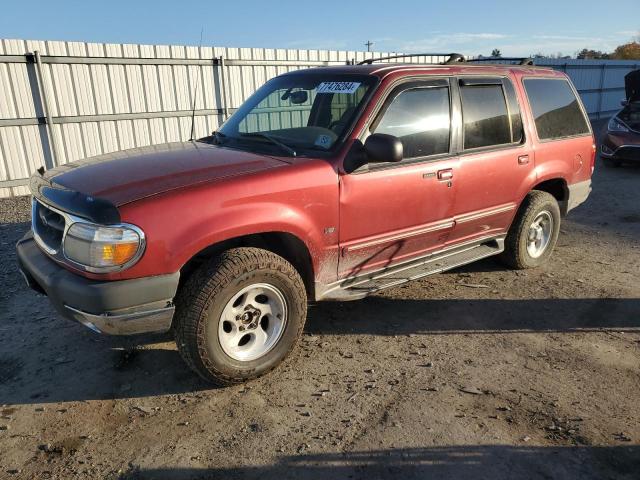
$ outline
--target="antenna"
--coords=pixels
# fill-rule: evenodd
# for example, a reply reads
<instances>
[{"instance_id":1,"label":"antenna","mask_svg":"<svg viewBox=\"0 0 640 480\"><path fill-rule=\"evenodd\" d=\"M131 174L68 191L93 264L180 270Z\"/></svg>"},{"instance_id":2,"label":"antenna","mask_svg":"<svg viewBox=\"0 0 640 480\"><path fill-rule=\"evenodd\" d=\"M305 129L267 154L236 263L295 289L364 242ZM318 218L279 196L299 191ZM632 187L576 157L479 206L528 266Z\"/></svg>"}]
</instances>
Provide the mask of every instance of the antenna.
<instances>
[{"instance_id":1,"label":"antenna","mask_svg":"<svg viewBox=\"0 0 640 480\"><path fill-rule=\"evenodd\" d=\"M196 79L196 83L194 89L191 120L192 120L191 126L190 141L194 141L195 131L195 117L196 103L199 83ZM202 46L203 34L204 27L201 27L200 40L199 44L198 55L200 55L201 50ZM198 75L200 72L198 66ZM196 77L197 80L197 74Z\"/></svg>"}]
</instances>

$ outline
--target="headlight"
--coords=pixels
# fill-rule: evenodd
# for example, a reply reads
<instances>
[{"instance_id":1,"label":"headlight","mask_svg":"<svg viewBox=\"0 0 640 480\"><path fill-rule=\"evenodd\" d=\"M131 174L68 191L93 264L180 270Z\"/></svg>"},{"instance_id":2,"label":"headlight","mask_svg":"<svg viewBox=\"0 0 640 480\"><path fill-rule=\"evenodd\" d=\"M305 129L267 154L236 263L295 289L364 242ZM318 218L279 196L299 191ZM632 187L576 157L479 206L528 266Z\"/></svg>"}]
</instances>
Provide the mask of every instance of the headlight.
<instances>
[{"instance_id":1,"label":"headlight","mask_svg":"<svg viewBox=\"0 0 640 480\"><path fill-rule=\"evenodd\" d=\"M608 125L608 131L613 132L629 132L629 128L621 121L616 117L612 117L609 122Z\"/></svg>"},{"instance_id":2,"label":"headlight","mask_svg":"<svg viewBox=\"0 0 640 480\"><path fill-rule=\"evenodd\" d=\"M138 260L144 250L144 236L141 230L133 226L102 226L88 223L76 222L71 225L65 235L63 247L66 258L92 272L105 272L118 270L131 265Z\"/></svg>"}]
</instances>

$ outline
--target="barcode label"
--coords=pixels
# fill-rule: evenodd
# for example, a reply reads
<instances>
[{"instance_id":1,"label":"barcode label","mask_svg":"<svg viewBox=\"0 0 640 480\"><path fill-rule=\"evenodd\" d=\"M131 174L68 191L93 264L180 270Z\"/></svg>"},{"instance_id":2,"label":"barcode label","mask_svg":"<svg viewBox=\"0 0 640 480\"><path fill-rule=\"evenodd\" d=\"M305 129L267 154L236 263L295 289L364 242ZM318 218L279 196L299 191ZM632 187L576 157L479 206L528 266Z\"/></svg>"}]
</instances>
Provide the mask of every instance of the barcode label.
<instances>
[{"instance_id":1,"label":"barcode label","mask_svg":"<svg viewBox=\"0 0 640 480\"><path fill-rule=\"evenodd\" d=\"M317 89L317 93L336 93L353 94L358 88L362 84L359 82L323 82L318 85Z\"/></svg>"}]
</instances>

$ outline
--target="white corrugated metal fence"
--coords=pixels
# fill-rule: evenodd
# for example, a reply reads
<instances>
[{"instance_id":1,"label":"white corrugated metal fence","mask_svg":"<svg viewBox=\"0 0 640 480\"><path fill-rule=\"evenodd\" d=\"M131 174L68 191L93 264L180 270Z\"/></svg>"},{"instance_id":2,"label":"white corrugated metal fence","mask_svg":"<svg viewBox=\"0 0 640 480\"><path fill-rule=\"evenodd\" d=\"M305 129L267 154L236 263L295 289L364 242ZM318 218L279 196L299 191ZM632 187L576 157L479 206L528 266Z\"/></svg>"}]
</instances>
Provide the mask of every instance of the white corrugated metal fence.
<instances>
[{"instance_id":1,"label":"white corrugated metal fence","mask_svg":"<svg viewBox=\"0 0 640 480\"><path fill-rule=\"evenodd\" d=\"M212 131L257 88L272 77L291 70L334 64L342 64L390 54L346 51L200 47L13 40L0 40L0 197L28 194L27 179L40 166L52 167L85 157L141 146L189 139L191 131L191 109L195 102L195 136L204 136ZM580 91L589 112L595 116L614 111L623 97L624 75L637 66L630 62L571 61L540 59L536 63L567 71ZM425 63L444 60L444 57L416 57L402 60Z\"/></svg>"},{"instance_id":2,"label":"white corrugated metal fence","mask_svg":"<svg viewBox=\"0 0 640 480\"><path fill-rule=\"evenodd\" d=\"M141 146L190 139L192 105L195 101L195 137L204 136L212 131L257 88L272 77L296 69L357 61L388 54L345 51L199 47L43 41L0 40L0 197L27 194L27 178L40 166L52 167L85 157ZM417 57L408 59L415 62L441 61L445 57Z\"/></svg>"}]
</instances>

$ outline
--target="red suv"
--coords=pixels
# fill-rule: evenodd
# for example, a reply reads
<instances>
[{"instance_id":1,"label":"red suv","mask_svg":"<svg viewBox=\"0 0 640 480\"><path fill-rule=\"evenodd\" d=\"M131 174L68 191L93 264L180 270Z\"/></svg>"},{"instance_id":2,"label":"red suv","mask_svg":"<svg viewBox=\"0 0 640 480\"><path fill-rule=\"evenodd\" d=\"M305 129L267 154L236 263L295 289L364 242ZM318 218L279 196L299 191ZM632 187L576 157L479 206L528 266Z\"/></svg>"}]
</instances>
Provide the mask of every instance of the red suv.
<instances>
[{"instance_id":1,"label":"red suv","mask_svg":"<svg viewBox=\"0 0 640 480\"><path fill-rule=\"evenodd\" d=\"M201 377L226 385L254 378L274 368L291 352L303 330L308 301L357 299L389 287L497 254L510 268L534 268L549 259L559 234L561 218L588 197L596 150L590 124L575 89L565 75L550 69L516 65L485 65L461 62L438 65L371 64L302 70L278 76L259 89L212 136L193 141L137 149L64 165L32 176L32 230L16 245L21 268L30 287L48 295L58 312L98 332L118 335L173 330L181 356Z\"/></svg>"}]
</instances>

